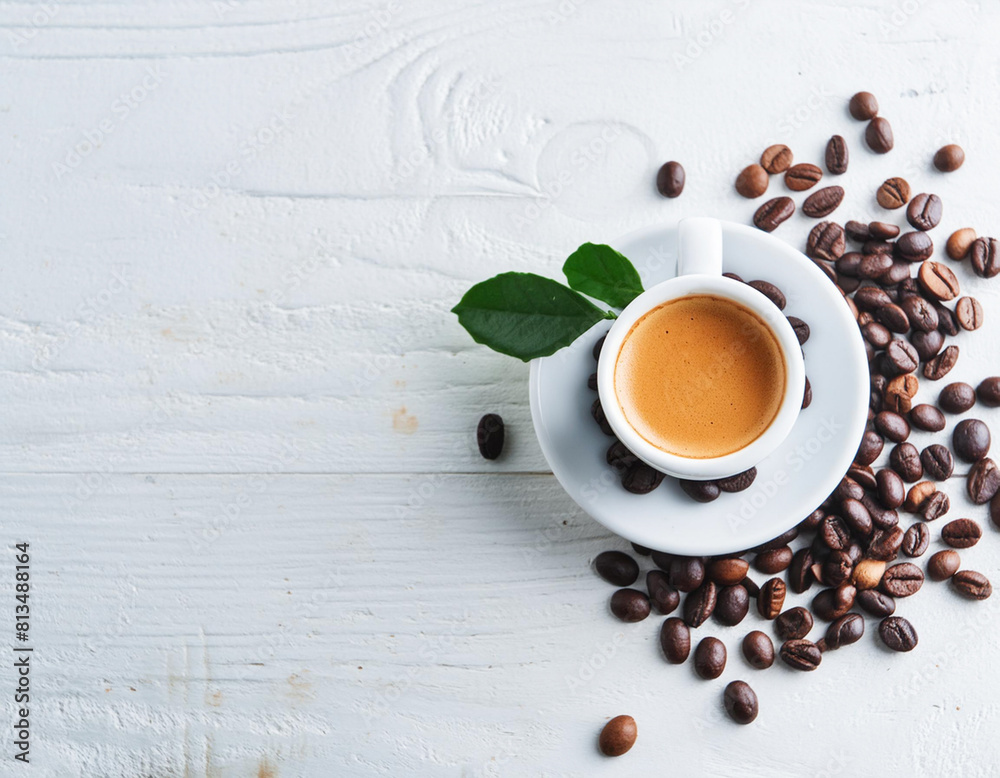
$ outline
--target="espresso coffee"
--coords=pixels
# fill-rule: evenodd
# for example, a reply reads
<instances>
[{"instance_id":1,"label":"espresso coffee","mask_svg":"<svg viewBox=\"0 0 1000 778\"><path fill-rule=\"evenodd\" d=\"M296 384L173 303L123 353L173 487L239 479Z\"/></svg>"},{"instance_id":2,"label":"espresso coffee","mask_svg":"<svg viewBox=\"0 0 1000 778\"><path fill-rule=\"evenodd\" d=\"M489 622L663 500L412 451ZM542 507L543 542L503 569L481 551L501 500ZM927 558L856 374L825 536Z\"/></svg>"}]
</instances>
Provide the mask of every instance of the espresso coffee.
<instances>
[{"instance_id":1,"label":"espresso coffee","mask_svg":"<svg viewBox=\"0 0 1000 778\"><path fill-rule=\"evenodd\" d=\"M622 343L614 371L614 390L625 419L646 441L668 453L692 459L714 458L740 451L763 434L777 416L785 394L787 368L779 341L768 325L752 311L731 300L708 294L697 294L666 302L646 314L634 324Z\"/></svg>"}]
</instances>

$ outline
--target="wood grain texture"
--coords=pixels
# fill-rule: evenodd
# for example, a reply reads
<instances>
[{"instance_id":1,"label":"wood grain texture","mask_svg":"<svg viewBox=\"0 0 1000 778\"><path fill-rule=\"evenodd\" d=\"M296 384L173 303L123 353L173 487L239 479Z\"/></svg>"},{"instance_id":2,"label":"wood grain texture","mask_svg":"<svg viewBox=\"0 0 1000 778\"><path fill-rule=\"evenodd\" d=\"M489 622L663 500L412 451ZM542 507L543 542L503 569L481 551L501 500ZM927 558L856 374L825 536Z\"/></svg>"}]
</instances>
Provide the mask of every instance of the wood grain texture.
<instances>
[{"instance_id":1,"label":"wood grain texture","mask_svg":"<svg viewBox=\"0 0 1000 778\"><path fill-rule=\"evenodd\" d=\"M599 550L625 546L577 509L548 474L529 422L526 366L474 345L448 312L468 285L504 269L559 274L563 259L583 241L603 242L648 224L707 214L747 223L757 206L734 193L735 175L771 142L789 143L799 161L820 162L829 135L843 134L852 152L837 220L886 218L873 199L879 182L897 174L946 203L935 243L963 225L996 235L994 176L999 165L994 37L1000 9L987 3L713 0L696 4L586 0L288 1L0 4L0 161L5 188L0 224L5 259L0 265L0 478L5 543L32 542L38 666L34 773L44 776L632 776L671 763L681 775L990 774L999 757L994 603L965 603L939 584L899 609L916 624L922 643L911 656L890 656L872 640L827 656L815 675L751 671L737 655L744 628L716 630L730 648L730 670L710 684L658 657L655 619L625 628L606 611L610 589L587 568ZM959 282L988 309L984 329L958 337L963 356L950 379L975 381L998 370L1000 287L958 267ZM855 90L874 90L895 130L896 149L882 158L868 153L845 105ZM763 709L754 727L738 729L720 715L723 684L740 676L756 687ZM594 744L603 721L622 712L637 717L640 742L624 759L602 760ZM501 412L508 424L508 449L497 463L478 458L473 428L484 411ZM656 168L670 158L687 167L685 195L667 202L652 187ZM996 531L992 528L964 562L1000 581ZM969 161L948 177L931 168L932 152L948 141L963 144ZM813 222L799 213L775 233L800 248ZM952 480L952 514L984 518ZM872 723L891 721L880 744L871 737ZM926 381L919 399L933 402L939 388ZM975 412L1000 430L1000 411Z\"/></svg>"}]
</instances>

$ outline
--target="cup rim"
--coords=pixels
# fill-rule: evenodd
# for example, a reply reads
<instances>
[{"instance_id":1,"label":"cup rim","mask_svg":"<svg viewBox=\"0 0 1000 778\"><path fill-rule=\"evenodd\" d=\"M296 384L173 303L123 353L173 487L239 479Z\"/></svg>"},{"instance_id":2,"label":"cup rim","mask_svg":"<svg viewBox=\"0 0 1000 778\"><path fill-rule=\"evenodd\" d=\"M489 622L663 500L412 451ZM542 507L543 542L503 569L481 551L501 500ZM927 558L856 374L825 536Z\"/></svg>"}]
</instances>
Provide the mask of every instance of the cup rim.
<instances>
[{"instance_id":1,"label":"cup rim","mask_svg":"<svg viewBox=\"0 0 1000 778\"><path fill-rule=\"evenodd\" d=\"M774 451L785 439L798 418L805 386L805 368L802 350L794 331L784 314L764 295L742 282L720 275L690 274L666 280L640 294L621 312L609 331L602 347L601 356L614 355L614 359L599 359L597 374L598 392L605 417L618 438L632 453L654 468L671 476L692 480L708 480L732 476L753 467ZM722 297L745 307L761 318L774 334L782 351L786 366L785 393L777 414L765 431L743 449L717 457L693 459L664 451L643 438L629 423L619 405L614 386L614 376L617 358L626 337L638 320L661 304L694 294L707 294Z\"/></svg>"}]
</instances>

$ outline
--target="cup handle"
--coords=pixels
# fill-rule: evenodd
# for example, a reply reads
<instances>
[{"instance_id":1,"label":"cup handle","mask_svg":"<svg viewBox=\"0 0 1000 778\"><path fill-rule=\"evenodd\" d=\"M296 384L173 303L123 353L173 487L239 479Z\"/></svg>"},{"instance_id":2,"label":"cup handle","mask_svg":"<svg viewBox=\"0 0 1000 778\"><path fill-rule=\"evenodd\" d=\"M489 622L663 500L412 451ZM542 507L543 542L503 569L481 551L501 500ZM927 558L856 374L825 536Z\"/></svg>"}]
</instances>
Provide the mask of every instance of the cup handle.
<instances>
[{"instance_id":1,"label":"cup handle","mask_svg":"<svg viewBox=\"0 0 1000 778\"><path fill-rule=\"evenodd\" d=\"M713 275L722 275L722 234L720 221L705 217L690 217L679 221L678 276L694 274Z\"/></svg>"}]
</instances>

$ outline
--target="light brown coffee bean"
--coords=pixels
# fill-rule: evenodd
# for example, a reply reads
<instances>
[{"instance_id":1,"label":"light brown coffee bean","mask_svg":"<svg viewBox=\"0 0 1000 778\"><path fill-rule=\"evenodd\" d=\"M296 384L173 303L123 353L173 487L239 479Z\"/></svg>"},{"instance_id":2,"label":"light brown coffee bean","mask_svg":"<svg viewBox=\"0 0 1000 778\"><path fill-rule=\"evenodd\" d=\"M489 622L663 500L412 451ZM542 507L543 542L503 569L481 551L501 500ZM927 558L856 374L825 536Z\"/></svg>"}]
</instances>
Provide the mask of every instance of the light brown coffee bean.
<instances>
[{"instance_id":1,"label":"light brown coffee bean","mask_svg":"<svg viewBox=\"0 0 1000 778\"><path fill-rule=\"evenodd\" d=\"M945 581L957 572L960 566L960 556L956 551L948 549L939 551L932 555L929 559L927 565L927 574L930 579L934 581Z\"/></svg>"},{"instance_id":2,"label":"light brown coffee bean","mask_svg":"<svg viewBox=\"0 0 1000 778\"><path fill-rule=\"evenodd\" d=\"M887 565L886 561L866 558L858 562L853 571L852 577L852 581L858 590L866 590L878 587Z\"/></svg>"},{"instance_id":3,"label":"light brown coffee bean","mask_svg":"<svg viewBox=\"0 0 1000 778\"><path fill-rule=\"evenodd\" d=\"M946 252L949 258L958 261L965 259L968 254L972 244L977 238L976 231L972 228L962 228L952 233L946 243Z\"/></svg>"},{"instance_id":4,"label":"light brown coffee bean","mask_svg":"<svg viewBox=\"0 0 1000 778\"><path fill-rule=\"evenodd\" d=\"M749 199L754 199L764 194L768 188L769 178L766 170L760 165L755 163L748 166L742 170L736 180L735 187L738 193L742 196Z\"/></svg>"},{"instance_id":5,"label":"light brown coffee bean","mask_svg":"<svg viewBox=\"0 0 1000 778\"><path fill-rule=\"evenodd\" d=\"M761 156L760 163L763 168L770 174L777 174L785 172L792 164L793 158L793 154L790 148L783 144L775 144L765 149Z\"/></svg>"},{"instance_id":6,"label":"light brown coffee bean","mask_svg":"<svg viewBox=\"0 0 1000 778\"><path fill-rule=\"evenodd\" d=\"M803 191L812 188L822 177L822 170L817 166L810 163L800 163L794 165L787 170L784 177L785 183L788 188L794 191Z\"/></svg>"},{"instance_id":7,"label":"light brown coffee bean","mask_svg":"<svg viewBox=\"0 0 1000 778\"><path fill-rule=\"evenodd\" d=\"M948 144L939 149L935 154L933 158L934 165L940 172L953 172L961 167L965 160L965 154L963 149L957 144Z\"/></svg>"},{"instance_id":8,"label":"light brown coffee bean","mask_svg":"<svg viewBox=\"0 0 1000 778\"><path fill-rule=\"evenodd\" d=\"M978 329L982 326L984 313L982 304L975 298L966 296L959 299L956 304L955 314L959 324L962 328L968 331L973 331Z\"/></svg>"},{"instance_id":9,"label":"light brown coffee bean","mask_svg":"<svg viewBox=\"0 0 1000 778\"><path fill-rule=\"evenodd\" d=\"M938 262L928 260L922 263L918 271L917 280L920 287L927 296L939 301L948 301L956 298L960 292L958 279L948 267Z\"/></svg>"},{"instance_id":10,"label":"light brown coffee bean","mask_svg":"<svg viewBox=\"0 0 1000 778\"><path fill-rule=\"evenodd\" d=\"M853 95L849 102L849 110L852 117L860 121L867 121L877 116L879 108L877 100L873 94L869 92L863 91Z\"/></svg>"},{"instance_id":11,"label":"light brown coffee bean","mask_svg":"<svg viewBox=\"0 0 1000 778\"><path fill-rule=\"evenodd\" d=\"M626 715L619 715L609 720L600 733L599 742L600 749L603 754L610 757L622 756L632 748L637 738L637 726L633 717Z\"/></svg>"},{"instance_id":12,"label":"light brown coffee bean","mask_svg":"<svg viewBox=\"0 0 1000 778\"><path fill-rule=\"evenodd\" d=\"M877 201L880 206L886 209L897 209L903 207L910 199L911 190L908 182L904 179L900 177L893 177L884 181L877 191L876 196Z\"/></svg>"}]
</instances>

